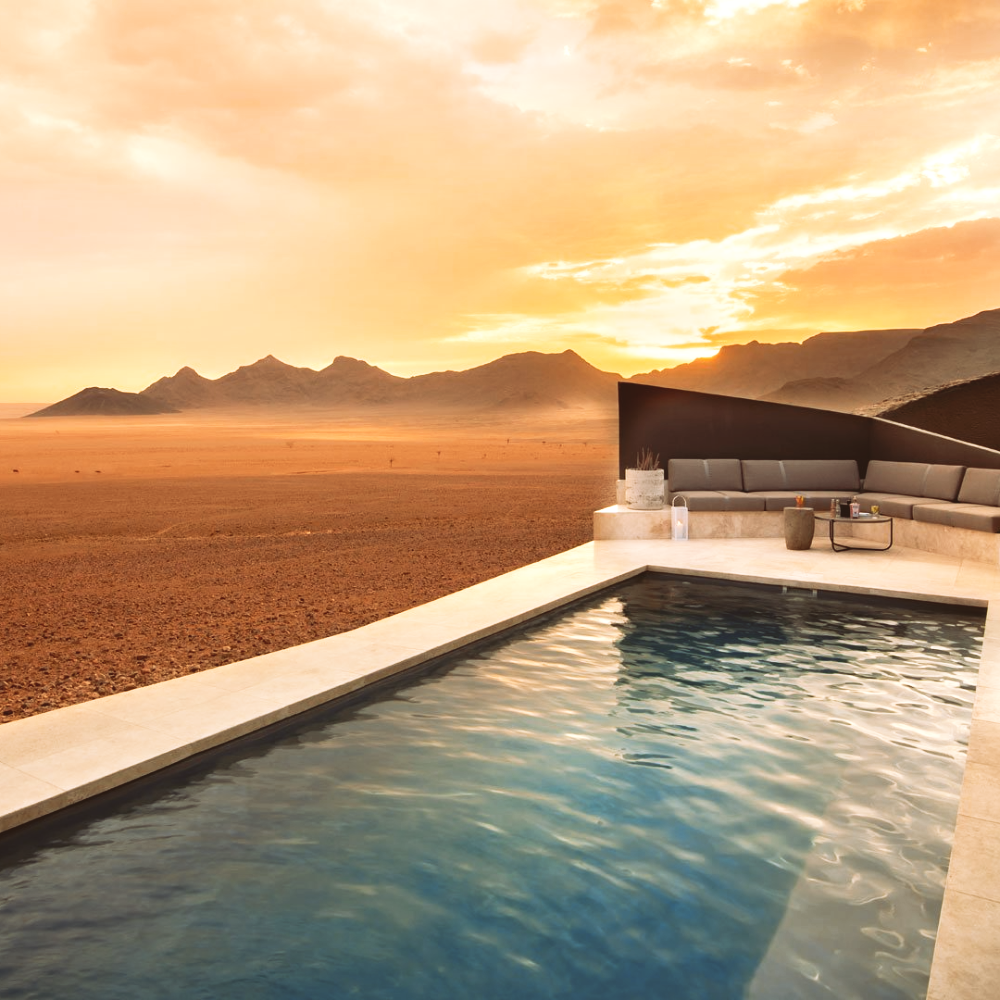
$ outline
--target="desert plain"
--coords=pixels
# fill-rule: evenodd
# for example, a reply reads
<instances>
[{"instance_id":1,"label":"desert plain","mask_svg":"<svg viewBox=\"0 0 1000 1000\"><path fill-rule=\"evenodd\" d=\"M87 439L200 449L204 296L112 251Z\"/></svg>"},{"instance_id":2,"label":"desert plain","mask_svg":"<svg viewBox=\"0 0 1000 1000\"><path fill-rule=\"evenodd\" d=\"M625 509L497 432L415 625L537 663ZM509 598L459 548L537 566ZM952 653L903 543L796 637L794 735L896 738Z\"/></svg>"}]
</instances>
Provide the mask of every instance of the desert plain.
<instances>
[{"instance_id":1,"label":"desert plain","mask_svg":"<svg viewBox=\"0 0 1000 1000\"><path fill-rule=\"evenodd\" d=\"M4 722L350 630L590 540L593 510L614 502L618 429L614 414L597 411L552 411L472 417L464 413L391 411L364 414L246 410L241 412L197 411L152 417L3 418L0 426L0 720Z\"/></svg>"}]
</instances>

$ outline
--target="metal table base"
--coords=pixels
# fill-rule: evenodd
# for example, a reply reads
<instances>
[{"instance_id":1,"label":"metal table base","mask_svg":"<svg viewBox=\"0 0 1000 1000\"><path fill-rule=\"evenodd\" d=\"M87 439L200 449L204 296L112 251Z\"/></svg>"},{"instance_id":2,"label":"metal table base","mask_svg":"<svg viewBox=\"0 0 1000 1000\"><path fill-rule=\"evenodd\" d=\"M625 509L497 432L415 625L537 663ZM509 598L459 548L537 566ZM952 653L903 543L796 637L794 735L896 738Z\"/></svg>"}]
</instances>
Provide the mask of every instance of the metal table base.
<instances>
[{"instance_id":1,"label":"metal table base","mask_svg":"<svg viewBox=\"0 0 1000 1000\"><path fill-rule=\"evenodd\" d=\"M829 537L832 550L836 552L851 550L886 551L893 546L893 518L886 515L868 515L854 518L834 516L828 513L818 513L815 518L829 522ZM836 538L836 525L841 524L857 525L876 524L885 524L889 525L888 543L882 546L874 545L846 545L842 539L839 543Z\"/></svg>"}]
</instances>

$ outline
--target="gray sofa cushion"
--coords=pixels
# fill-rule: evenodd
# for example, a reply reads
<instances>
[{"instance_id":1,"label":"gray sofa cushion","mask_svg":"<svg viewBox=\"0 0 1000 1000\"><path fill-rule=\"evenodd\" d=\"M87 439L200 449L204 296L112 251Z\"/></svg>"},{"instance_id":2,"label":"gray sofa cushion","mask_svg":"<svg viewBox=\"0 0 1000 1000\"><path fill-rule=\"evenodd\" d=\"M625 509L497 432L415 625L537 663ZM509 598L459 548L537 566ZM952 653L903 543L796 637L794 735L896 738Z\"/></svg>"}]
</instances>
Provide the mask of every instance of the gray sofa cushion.
<instances>
[{"instance_id":1,"label":"gray sofa cushion","mask_svg":"<svg viewBox=\"0 0 1000 1000\"><path fill-rule=\"evenodd\" d=\"M882 494L888 496L907 496L918 497L923 495L921 491L927 470L927 463L900 462L879 460L870 460L864 480L864 492Z\"/></svg>"},{"instance_id":2,"label":"gray sofa cushion","mask_svg":"<svg viewBox=\"0 0 1000 1000\"><path fill-rule=\"evenodd\" d=\"M920 496L948 501L956 500L966 470L964 466L932 464L929 468Z\"/></svg>"},{"instance_id":3,"label":"gray sofa cushion","mask_svg":"<svg viewBox=\"0 0 1000 1000\"><path fill-rule=\"evenodd\" d=\"M848 494L858 492L860 481L857 463L854 459L837 460L742 460L744 490L753 493L771 493L776 491L806 494L810 491L842 491Z\"/></svg>"},{"instance_id":4,"label":"gray sofa cushion","mask_svg":"<svg viewBox=\"0 0 1000 1000\"><path fill-rule=\"evenodd\" d=\"M991 507L1000 506L1000 470L973 468L969 468L965 473L958 496L958 502Z\"/></svg>"},{"instance_id":5,"label":"gray sofa cushion","mask_svg":"<svg viewBox=\"0 0 1000 1000\"><path fill-rule=\"evenodd\" d=\"M918 521L941 524L951 527L991 532L1000 532L1000 506L959 503L954 504L941 503L932 505L923 505L914 509L914 519Z\"/></svg>"},{"instance_id":6,"label":"gray sofa cushion","mask_svg":"<svg viewBox=\"0 0 1000 1000\"><path fill-rule=\"evenodd\" d=\"M958 495L965 467L960 466L878 460L871 460L868 466L864 481L864 493L879 493L891 496L926 498L949 501L954 501Z\"/></svg>"},{"instance_id":7,"label":"gray sofa cushion","mask_svg":"<svg viewBox=\"0 0 1000 1000\"><path fill-rule=\"evenodd\" d=\"M667 485L671 493L694 491L733 491L740 492L744 490L740 459L670 459L668 462Z\"/></svg>"},{"instance_id":8,"label":"gray sofa cushion","mask_svg":"<svg viewBox=\"0 0 1000 1000\"><path fill-rule=\"evenodd\" d=\"M894 517L914 519L914 510L918 507L933 506L946 507L950 506L949 502L931 498L907 496L897 496L890 494L864 492L858 495L862 511L870 512L872 504L878 504L880 509L878 513Z\"/></svg>"},{"instance_id":9,"label":"gray sofa cushion","mask_svg":"<svg viewBox=\"0 0 1000 1000\"><path fill-rule=\"evenodd\" d=\"M740 491L686 491L673 496L684 496L690 511L765 511L765 503L763 498L755 497Z\"/></svg>"}]
</instances>

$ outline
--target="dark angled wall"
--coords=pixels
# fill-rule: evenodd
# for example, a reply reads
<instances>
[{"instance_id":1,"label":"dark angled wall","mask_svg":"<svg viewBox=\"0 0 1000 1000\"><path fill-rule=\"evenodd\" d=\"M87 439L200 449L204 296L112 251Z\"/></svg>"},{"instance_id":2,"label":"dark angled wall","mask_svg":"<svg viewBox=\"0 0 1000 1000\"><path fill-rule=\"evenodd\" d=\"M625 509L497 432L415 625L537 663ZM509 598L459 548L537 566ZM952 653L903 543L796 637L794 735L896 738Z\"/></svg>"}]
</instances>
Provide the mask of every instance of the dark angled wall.
<instances>
[{"instance_id":1,"label":"dark angled wall","mask_svg":"<svg viewBox=\"0 0 1000 1000\"><path fill-rule=\"evenodd\" d=\"M900 461L915 461L983 468L1000 468L1000 452L984 447L879 418L871 418L871 458L889 459Z\"/></svg>"},{"instance_id":2,"label":"dark angled wall","mask_svg":"<svg viewBox=\"0 0 1000 1000\"><path fill-rule=\"evenodd\" d=\"M839 412L624 382L619 383L619 476L623 479L625 467L634 464L637 455L644 447L659 455L665 469L670 458L856 459L863 474L870 458L1000 468L1000 453L888 421Z\"/></svg>"}]
</instances>

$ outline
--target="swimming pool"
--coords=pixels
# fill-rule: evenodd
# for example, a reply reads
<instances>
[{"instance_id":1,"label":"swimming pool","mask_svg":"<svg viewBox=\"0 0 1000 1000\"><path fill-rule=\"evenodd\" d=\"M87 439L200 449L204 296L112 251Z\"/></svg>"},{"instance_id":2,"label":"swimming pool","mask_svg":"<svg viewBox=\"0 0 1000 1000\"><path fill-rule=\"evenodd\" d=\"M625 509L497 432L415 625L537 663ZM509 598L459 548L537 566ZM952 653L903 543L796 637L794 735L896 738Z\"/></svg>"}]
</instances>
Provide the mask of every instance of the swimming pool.
<instances>
[{"instance_id":1,"label":"swimming pool","mask_svg":"<svg viewBox=\"0 0 1000 1000\"><path fill-rule=\"evenodd\" d=\"M652 576L613 589L503 639L456 657L374 701L324 711L115 796L113 812L98 802L74 818L43 822L0 840L0 992L6 997L761 997L907 997L923 995L957 802L982 624L974 612Z\"/></svg>"}]
</instances>

